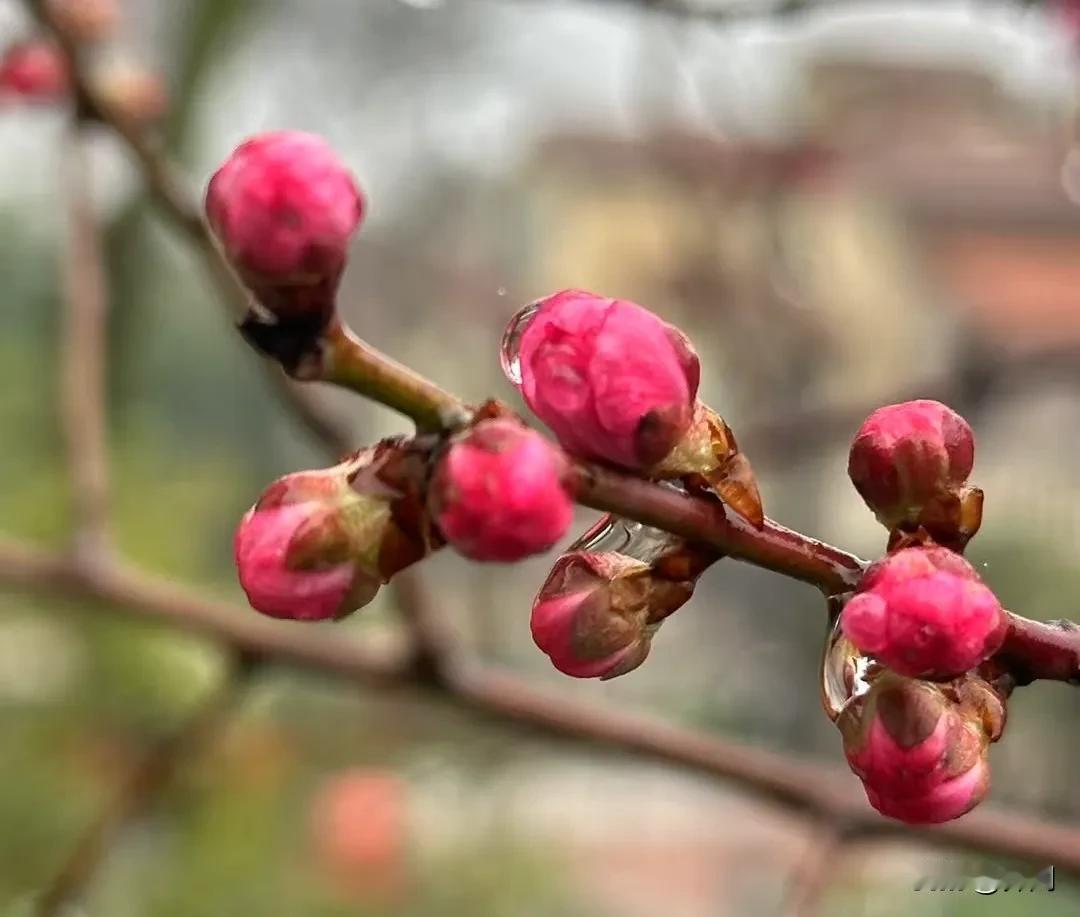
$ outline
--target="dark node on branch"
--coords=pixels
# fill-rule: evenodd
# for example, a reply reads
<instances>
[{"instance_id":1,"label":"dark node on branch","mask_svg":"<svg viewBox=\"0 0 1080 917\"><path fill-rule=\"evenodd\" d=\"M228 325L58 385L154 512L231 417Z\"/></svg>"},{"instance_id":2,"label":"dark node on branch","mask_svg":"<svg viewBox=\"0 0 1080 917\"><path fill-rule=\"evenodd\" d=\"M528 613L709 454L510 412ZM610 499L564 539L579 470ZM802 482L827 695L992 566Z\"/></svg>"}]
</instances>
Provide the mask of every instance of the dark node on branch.
<instances>
[{"instance_id":1,"label":"dark node on branch","mask_svg":"<svg viewBox=\"0 0 1080 917\"><path fill-rule=\"evenodd\" d=\"M286 319L261 315L252 308L238 325L238 329L248 344L262 354L278 362L289 376L300 379L309 378L313 375L313 367L321 363L322 353L321 341L324 323L320 317L310 316L297 316Z\"/></svg>"}]
</instances>

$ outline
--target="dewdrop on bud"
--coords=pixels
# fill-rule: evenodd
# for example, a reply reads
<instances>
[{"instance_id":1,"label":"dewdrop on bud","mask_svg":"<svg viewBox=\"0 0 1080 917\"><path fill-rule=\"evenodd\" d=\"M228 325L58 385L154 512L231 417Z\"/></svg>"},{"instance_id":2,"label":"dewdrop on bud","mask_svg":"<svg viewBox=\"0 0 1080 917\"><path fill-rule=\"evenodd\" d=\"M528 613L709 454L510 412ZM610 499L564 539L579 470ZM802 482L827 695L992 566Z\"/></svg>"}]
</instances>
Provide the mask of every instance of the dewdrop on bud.
<instances>
[{"instance_id":1,"label":"dewdrop on bud","mask_svg":"<svg viewBox=\"0 0 1080 917\"><path fill-rule=\"evenodd\" d=\"M549 427L567 450L580 457L607 461L632 470L647 469L663 459L686 432L693 418L699 375L698 359L684 334L635 303L569 289L535 302L512 320L503 339L503 366L510 379L519 385L527 405Z\"/></svg>"},{"instance_id":2,"label":"dewdrop on bud","mask_svg":"<svg viewBox=\"0 0 1080 917\"><path fill-rule=\"evenodd\" d=\"M663 620L688 601L693 592L693 580L673 581L656 576L650 564L613 552L572 552L560 557L532 605L531 630L534 641L560 671L573 677L610 679L638 668L648 655L653 635Z\"/></svg>"}]
</instances>

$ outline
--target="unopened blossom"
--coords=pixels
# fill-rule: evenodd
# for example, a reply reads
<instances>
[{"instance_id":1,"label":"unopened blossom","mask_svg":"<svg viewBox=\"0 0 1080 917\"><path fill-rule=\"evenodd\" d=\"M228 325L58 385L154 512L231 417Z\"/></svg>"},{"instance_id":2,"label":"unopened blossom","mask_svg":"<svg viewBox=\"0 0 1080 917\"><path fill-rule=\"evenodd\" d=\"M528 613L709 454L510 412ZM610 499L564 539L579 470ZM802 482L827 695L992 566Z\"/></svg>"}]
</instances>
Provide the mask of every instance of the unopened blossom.
<instances>
[{"instance_id":1,"label":"unopened blossom","mask_svg":"<svg viewBox=\"0 0 1080 917\"><path fill-rule=\"evenodd\" d=\"M565 535L573 517L573 506L565 484L567 462L562 453L537 432L508 417L483 420L450 443L438 464L431 485L429 505L442 535L461 553L475 560L512 562L546 550Z\"/></svg>"},{"instance_id":2,"label":"unopened blossom","mask_svg":"<svg viewBox=\"0 0 1080 917\"><path fill-rule=\"evenodd\" d=\"M911 528L921 524L931 527L959 523L955 519L965 483L972 469L974 458L974 439L971 429L964 419L943 404L930 400L917 400L883 407L872 413L857 432L849 454L849 475L857 490L882 523L890 529Z\"/></svg>"},{"instance_id":3,"label":"unopened blossom","mask_svg":"<svg viewBox=\"0 0 1080 917\"><path fill-rule=\"evenodd\" d=\"M7 98L34 103L52 103L62 98L67 93L69 82L68 69L62 53L56 45L42 40L35 40L9 46L0 59L0 102Z\"/></svg>"},{"instance_id":4,"label":"unopened blossom","mask_svg":"<svg viewBox=\"0 0 1080 917\"><path fill-rule=\"evenodd\" d=\"M652 637L661 622L690 598L693 591L693 582L674 582L657 577L648 563L614 552L581 552L567 553L560 557L533 604L530 628L534 641L560 671L575 677L609 679L636 669L648 655Z\"/></svg>"},{"instance_id":5,"label":"unopened blossom","mask_svg":"<svg viewBox=\"0 0 1080 917\"><path fill-rule=\"evenodd\" d=\"M205 200L208 220L225 254L262 305L281 320L305 321L318 328L328 321L334 310L334 299L345 264L349 240L361 221L364 206L361 193L350 171L322 137L293 130L260 134L239 145L210 180Z\"/></svg>"},{"instance_id":6,"label":"unopened blossom","mask_svg":"<svg viewBox=\"0 0 1080 917\"><path fill-rule=\"evenodd\" d=\"M862 580L856 595L847 602L840 618L845 635L863 652L871 655L901 674L939 679L952 677L970 670L997 651L1004 639L1007 625L1006 615L994 593L981 581L973 567L957 554L939 546L905 548L873 565Z\"/></svg>"},{"instance_id":7,"label":"unopened blossom","mask_svg":"<svg viewBox=\"0 0 1080 917\"><path fill-rule=\"evenodd\" d=\"M645 469L662 461L685 434L693 421L699 377L698 358L683 333L639 305L582 291L567 290L542 299L520 339L518 355L522 394L530 408L555 434L565 449L581 457L604 460L629 469Z\"/></svg>"},{"instance_id":8,"label":"unopened blossom","mask_svg":"<svg viewBox=\"0 0 1080 917\"><path fill-rule=\"evenodd\" d=\"M355 897L397 897L405 891L407 846L408 788L404 781L391 771L371 768L357 768L332 776L323 782L312 801L310 813L310 828L316 864L341 891Z\"/></svg>"},{"instance_id":9,"label":"unopened blossom","mask_svg":"<svg viewBox=\"0 0 1080 917\"><path fill-rule=\"evenodd\" d=\"M947 686L910 679L885 671L863 696L846 709L837 722L843 736L845 756L854 773L862 780L870 804L884 815L912 824L941 823L958 817L977 805L988 792L990 776L987 754L988 744L999 737L1005 716L1001 701L985 682L972 678Z\"/></svg>"},{"instance_id":10,"label":"unopened blossom","mask_svg":"<svg viewBox=\"0 0 1080 917\"><path fill-rule=\"evenodd\" d=\"M361 497L349 488L343 466L323 471L299 472L285 476L272 484L242 519L234 538L234 552L240 582L254 610L273 617L312 620L342 617L371 601L381 584L376 560L389 509L385 503Z\"/></svg>"},{"instance_id":11,"label":"unopened blossom","mask_svg":"<svg viewBox=\"0 0 1080 917\"><path fill-rule=\"evenodd\" d=\"M235 537L235 554L240 581L253 607L266 615L308 620L340 617L368 603L383 583L442 544L427 521L422 499L423 480L426 474L426 452L412 449L409 441L397 437L358 452L333 468L289 474L271 484L242 521Z\"/></svg>"}]
</instances>

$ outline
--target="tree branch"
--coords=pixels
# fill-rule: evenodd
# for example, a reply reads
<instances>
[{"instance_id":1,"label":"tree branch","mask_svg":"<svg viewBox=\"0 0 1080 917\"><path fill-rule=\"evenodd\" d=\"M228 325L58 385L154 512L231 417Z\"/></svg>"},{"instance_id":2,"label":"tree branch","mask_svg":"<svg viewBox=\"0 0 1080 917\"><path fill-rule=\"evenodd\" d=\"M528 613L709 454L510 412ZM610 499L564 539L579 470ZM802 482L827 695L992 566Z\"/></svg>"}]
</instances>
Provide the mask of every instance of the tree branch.
<instances>
[{"instance_id":1,"label":"tree branch","mask_svg":"<svg viewBox=\"0 0 1080 917\"><path fill-rule=\"evenodd\" d=\"M719 552L815 584L828 594L852 588L864 563L846 552L768 521L760 531L735 518L729 519L721 505L596 465L578 462L574 470L580 502L711 545ZM78 57L68 41L64 46L69 55L78 92L90 111L125 140L133 152L152 196L199 250L235 313L246 311L249 298L211 238L198 209L162 152L129 123L109 111L98 99L80 67ZM1011 614L1009 635L1001 658L1021 669L1018 684L1038 678L1073 681L1080 670L1080 629L1050 626ZM271 375L309 429L339 456L348 450L348 436L290 384L279 371ZM393 405L424 423L461 402L425 379L423 385L414 385L415 375L411 372L395 396L411 403ZM363 362L398 366L373 348L363 345ZM48 24L55 26L40 2L29 0Z\"/></svg>"},{"instance_id":2,"label":"tree branch","mask_svg":"<svg viewBox=\"0 0 1080 917\"><path fill-rule=\"evenodd\" d=\"M69 904L79 898L108 854L110 848L125 826L148 810L182 767L211 742L224 726L240 695L250 673L250 666L241 658L227 672L221 683L174 732L156 743L125 779L113 800L83 834L37 902L35 914L39 917L61 917Z\"/></svg>"},{"instance_id":3,"label":"tree branch","mask_svg":"<svg viewBox=\"0 0 1080 917\"><path fill-rule=\"evenodd\" d=\"M90 562L104 559L109 551L107 527L108 477L105 390L105 355L108 297L99 230L91 196L83 124L75 118L64 144L64 182L68 211L68 242L63 275L64 301L60 362L63 420L74 523L73 546L76 556Z\"/></svg>"},{"instance_id":4,"label":"tree branch","mask_svg":"<svg viewBox=\"0 0 1080 917\"><path fill-rule=\"evenodd\" d=\"M363 645L340 639L333 624L319 627L256 618L247 610L207 601L133 571L117 570L90 576L69 559L0 541L0 584L33 592L100 604L132 616L196 634L253 659L288 665L374 687L419 691L470 712L506 724L652 759L737 783L758 796L786 808L829 819L862 837L914 838L940 846L963 848L1037 863L1054 862L1060 869L1080 874L1080 830L985 807L939 827L911 827L880 818L860 797L853 776L762 749L750 748L645 717L575 701L559 693L530 687L514 676L471 664L451 663L437 683L419 678L409 659L375 655Z\"/></svg>"}]
</instances>

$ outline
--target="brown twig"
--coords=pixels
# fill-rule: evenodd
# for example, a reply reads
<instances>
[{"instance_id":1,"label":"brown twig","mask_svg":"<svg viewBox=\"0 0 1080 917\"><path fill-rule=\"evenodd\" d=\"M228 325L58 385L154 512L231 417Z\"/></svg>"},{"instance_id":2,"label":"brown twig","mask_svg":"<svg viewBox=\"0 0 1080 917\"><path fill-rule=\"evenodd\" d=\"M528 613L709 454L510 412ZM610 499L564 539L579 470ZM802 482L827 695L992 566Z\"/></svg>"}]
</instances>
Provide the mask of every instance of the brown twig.
<instances>
[{"instance_id":1,"label":"brown twig","mask_svg":"<svg viewBox=\"0 0 1080 917\"><path fill-rule=\"evenodd\" d=\"M943 846L959 847L1036 863L1054 861L1062 869L1080 874L1080 830L985 807L940 827L914 828L880 818L863 800L853 776L766 750L746 747L649 718L575 701L556 692L531 687L513 675L460 663L451 664L437 683L418 678L410 659L378 656L361 644L341 639L331 624L321 627L257 619L250 611L209 602L131 571L118 570L91 577L67 558L0 541L0 582L10 587L104 605L134 617L185 630L256 659L288 665L385 689L417 690L478 715L511 725L660 761L733 782L773 803L814 816L827 817L862 837L908 837Z\"/></svg>"},{"instance_id":2,"label":"brown twig","mask_svg":"<svg viewBox=\"0 0 1080 917\"><path fill-rule=\"evenodd\" d=\"M241 658L226 675L221 683L173 733L163 738L151 748L125 779L111 802L83 834L36 903L36 917L59 917L70 903L80 896L106 857L113 843L128 824L147 810L172 781L177 772L213 739L224 725L241 693L251 668Z\"/></svg>"},{"instance_id":3,"label":"brown twig","mask_svg":"<svg viewBox=\"0 0 1080 917\"><path fill-rule=\"evenodd\" d=\"M687 495L677 490L589 463L575 462L574 467L574 484L579 502L712 546L722 553L815 585L828 594L846 591L854 587L865 565L859 558L832 546L788 529L767 518L760 530L727 510L720 502Z\"/></svg>"},{"instance_id":4,"label":"brown twig","mask_svg":"<svg viewBox=\"0 0 1080 917\"><path fill-rule=\"evenodd\" d=\"M576 466L580 502L711 544L718 551L812 583L829 593L850 589L863 563L852 555L769 521L760 531L735 520L729 520L721 506L597 466L580 463ZM71 47L67 45L80 98L98 118L125 139L140 165L150 193L202 253L234 311L247 309L248 297L211 238L195 204L161 152L137 130L99 103ZM1024 679L1047 678L1070 681L1076 678L1080 656L1080 631L1066 627L1056 628L1013 615L1005 653L1024 668ZM291 407L313 433L339 455L348 450L348 437L338 425L324 416L276 370L271 377L285 388ZM402 389L429 401L415 406L416 415L427 418L458 401L446 393L430 401L431 383L415 388L409 382ZM382 355L366 347L364 361L378 360ZM40 2L30 3L41 12Z\"/></svg>"},{"instance_id":5,"label":"brown twig","mask_svg":"<svg viewBox=\"0 0 1080 917\"><path fill-rule=\"evenodd\" d=\"M205 262L234 319L241 320L251 304L249 295L219 251L207 230L198 206L195 192L166 156L159 139L143 130L140 125L110 108L95 87L76 42L61 26L49 4L41 0L25 0L29 9L54 35L68 62L72 81L76 108L85 121L92 119L105 125L122 139L136 161L155 202L195 247ZM332 415L307 391L288 378L276 365L260 360L274 391L316 439L330 445L337 457L351 451L352 438L345 424Z\"/></svg>"},{"instance_id":6,"label":"brown twig","mask_svg":"<svg viewBox=\"0 0 1080 917\"><path fill-rule=\"evenodd\" d=\"M64 182L68 207L68 243L63 276L64 300L60 362L62 374L61 390L68 470L74 519L73 534L75 555L88 563L104 562L109 549L107 526L108 479L105 390L105 353L108 299L100 236L91 196L83 124L75 119L64 146Z\"/></svg>"},{"instance_id":7,"label":"brown twig","mask_svg":"<svg viewBox=\"0 0 1080 917\"><path fill-rule=\"evenodd\" d=\"M820 910L821 900L828 888L830 876L836 873L836 866L848 839L843 826L826 820L814 824L814 829L808 837L807 848L790 877L784 909L785 917L816 917Z\"/></svg>"},{"instance_id":8,"label":"brown twig","mask_svg":"<svg viewBox=\"0 0 1080 917\"><path fill-rule=\"evenodd\" d=\"M140 616L198 632L255 659L275 660L384 687L421 688L472 712L556 735L597 743L733 780L765 797L861 835L902 835L1036 861L1053 860L1063 868L1080 872L1080 832L1018 816L981 810L940 828L907 828L879 819L853 791L852 782L828 770L755 749L745 748L633 715L573 703L558 695L540 691L502 673L460 665L415 613L410 620L420 654L401 659L375 657L362 647L334 640L312 630L276 624L206 603L127 569L85 565L11 545L0 545L0 579L27 588L98 600ZM729 554L816 584L829 593L851 588L862 568L859 559L770 522L760 531L729 519L721 506L604 469L582 464L576 468L582 502L703 541ZM210 238L195 206L165 158L134 127L103 108L85 80L74 49L66 45L73 61L80 106L114 128L130 145L156 199L200 249L237 313L247 308L247 297ZM440 425L447 422L442 408L460 402L425 381L424 386L400 386L380 399L425 425L437 414ZM313 430L340 453L348 443L333 425L320 421L308 403L298 409ZM1019 660L1042 625L1017 619L1010 651ZM393 377L397 365L365 346L365 354L392 388L405 376ZM179 762L182 743L160 756L165 763L150 773L171 772ZM371 385L368 377L352 379L347 372L337 381L356 388ZM154 795L138 780L130 794L136 801ZM1056 648L1055 665L1072 644L1043 640ZM86 849L104 849L92 837L85 842ZM154 791L164 781L152 778L145 783ZM37 10L48 19L47 9L35 2ZM415 664L425 653L430 665ZM125 801L117 811L131 811Z\"/></svg>"}]
</instances>

